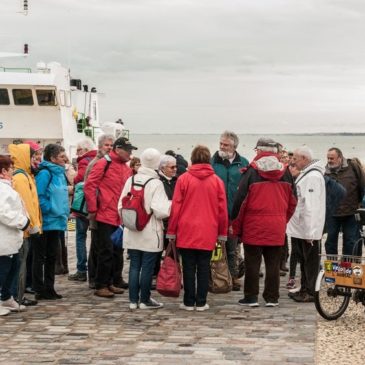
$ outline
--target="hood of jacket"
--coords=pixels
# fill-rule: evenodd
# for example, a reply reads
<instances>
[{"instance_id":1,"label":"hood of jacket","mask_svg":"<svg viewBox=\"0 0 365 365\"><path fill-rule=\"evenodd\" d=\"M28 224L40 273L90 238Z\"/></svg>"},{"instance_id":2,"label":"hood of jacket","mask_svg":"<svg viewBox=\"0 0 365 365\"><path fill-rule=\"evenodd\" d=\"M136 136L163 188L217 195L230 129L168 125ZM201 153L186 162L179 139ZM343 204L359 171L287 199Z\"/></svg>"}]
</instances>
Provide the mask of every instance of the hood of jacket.
<instances>
[{"instance_id":1,"label":"hood of jacket","mask_svg":"<svg viewBox=\"0 0 365 365\"><path fill-rule=\"evenodd\" d=\"M92 150L90 151L89 151L85 153L81 156L80 155L77 159L77 163L83 159L85 158L89 158L90 160L95 158L97 154L97 151L96 150Z\"/></svg>"},{"instance_id":2,"label":"hood of jacket","mask_svg":"<svg viewBox=\"0 0 365 365\"><path fill-rule=\"evenodd\" d=\"M43 160L39 166L40 171L41 170L43 169L47 169L52 173L56 175L64 175L65 173L65 167L57 164L55 164L49 161Z\"/></svg>"},{"instance_id":3,"label":"hood of jacket","mask_svg":"<svg viewBox=\"0 0 365 365\"><path fill-rule=\"evenodd\" d=\"M14 169L21 169L25 171L26 173L31 174L31 167L30 146L27 144L9 144L8 149L14 164Z\"/></svg>"},{"instance_id":4,"label":"hood of jacket","mask_svg":"<svg viewBox=\"0 0 365 365\"><path fill-rule=\"evenodd\" d=\"M262 178L267 180L274 181L280 180L285 173L286 169L286 165L280 162L278 158L277 154L270 152L260 152L249 165L256 170Z\"/></svg>"},{"instance_id":5,"label":"hood of jacket","mask_svg":"<svg viewBox=\"0 0 365 365\"><path fill-rule=\"evenodd\" d=\"M153 169L142 166L138 169L137 175L136 173L135 178L135 179L138 178L138 175L145 175L149 178L154 178L159 179L159 175L158 175L157 171L153 170Z\"/></svg>"},{"instance_id":6,"label":"hood of jacket","mask_svg":"<svg viewBox=\"0 0 365 365\"><path fill-rule=\"evenodd\" d=\"M209 164L195 164L191 166L190 165L188 172L190 174L197 178L202 180L212 175L214 175L214 171L211 165Z\"/></svg>"}]
</instances>

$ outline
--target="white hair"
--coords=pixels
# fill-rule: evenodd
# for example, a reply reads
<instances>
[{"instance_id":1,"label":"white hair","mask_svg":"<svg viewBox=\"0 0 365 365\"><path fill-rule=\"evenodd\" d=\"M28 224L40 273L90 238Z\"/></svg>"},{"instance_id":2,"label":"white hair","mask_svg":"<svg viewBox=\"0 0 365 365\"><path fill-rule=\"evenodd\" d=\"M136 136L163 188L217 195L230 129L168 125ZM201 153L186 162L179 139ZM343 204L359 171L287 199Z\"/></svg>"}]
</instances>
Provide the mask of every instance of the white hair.
<instances>
[{"instance_id":1,"label":"white hair","mask_svg":"<svg viewBox=\"0 0 365 365\"><path fill-rule=\"evenodd\" d=\"M236 133L235 133L231 131L226 130L221 134L220 138L229 139L233 141L234 148L237 149L239 143L239 139Z\"/></svg>"},{"instance_id":2,"label":"white hair","mask_svg":"<svg viewBox=\"0 0 365 365\"><path fill-rule=\"evenodd\" d=\"M95 149L95 146L93 140L89 137L84 137L84 138L79 141L78 140L77 146L78 148L82 148L83 150L90 151Z\"/></svg>"},{"instance_id":3,"label":"white hair","mask_svg":"<svg viewBox=\"0 0 365 365\"><path fill-rule=\"evenodd\" d=\"M103 135L99 136L98 141L98 148L100 149L103 145L105 141L110 140L111 140L113 144L115 140L115 137L111 134L101 134Z\"/></svg>"},{"instance_id":4,"label":"white hair","mask_svg":"<svg viewBox=\"0 0 365 365\"><path fill-rule=\"evenodd\" d=\"M277 147L269 146L258 146L257 149L258 150L266 152L269 152L278 153L278 149Z\"/></svg>"},{"instance_id":5,"label":"white hair","mask_svg":"<svg viewBox=\"0 0 365 365\"><path fill-rule=\"evenodd\" d=\"M308 146L304 145L299 147L293 152L298 155L306 158L307 160L312 161L313 159L313 152Z\"/></svg>"},{"instance_id":6,"label":"white hair","mask_svg":"<svg viewBox=\"0 0 365 365\"><path fill-rule=\"evenodd\" d=\"M172 156L168 155L163 155L160 160L159 169L160 170L168 165L169 163L176 164L176 158Z\"/></svg>"}]
</instances>

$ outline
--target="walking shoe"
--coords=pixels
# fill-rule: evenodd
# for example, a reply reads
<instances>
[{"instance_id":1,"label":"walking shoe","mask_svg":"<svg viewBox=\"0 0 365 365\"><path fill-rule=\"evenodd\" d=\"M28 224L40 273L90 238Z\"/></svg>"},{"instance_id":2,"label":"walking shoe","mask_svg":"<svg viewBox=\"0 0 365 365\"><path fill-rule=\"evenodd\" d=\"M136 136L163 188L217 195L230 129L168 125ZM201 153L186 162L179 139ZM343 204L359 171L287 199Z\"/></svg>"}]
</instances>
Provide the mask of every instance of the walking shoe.
<instances>
[{"instance_id":1,"label":"walking shoe","mask_svg":"<svg viewBox=\"0 0 365 365\"><path fill-rule=\"evenodd\" d=\"M8 309L1 306L0 307L0 316L4 316L8 315L11 311Z\"/></svg>"},{"instance_id":2,"label":"walking shoe","mask_svg":"<svg viewBox=\"0 0 365 365\"><path fill-rule=\"evenodd\" d=\"M292 289L296 288L296 283L294 278L290 278L288 281L287 285L286 283L286 288L288 289Z\"/></svg>"},{"instance_id":3,"label":"walking shoe","mask_svg":"<svg viewBox=\"0 0 365 365\"><path fill-rule=\"evenodd\" d=\"M62 299L63 297L63 296L57 293L54 289L50 289L49 291L48 289L48 293L51 298L49 299Z\"/></svg>"},{"instance_id":4,"label":"walking shoe","mask_svg":"<svg viewBox=\"0 0 365 365\"><path fill-rule=\"evenodd\" d=\"M110 291L107 287L106 287L99 289L95 290L94 295L105 298L110 298L114 297L114 293Z\"/></svg>"},{"instance_id":5,"label":"walking shoe","mask_svg":"<svg viewBox=\"0 0 365 365\"><path fill-rule=\"evenodd\" d=\"M245 297L237 302L239 303L237 304L244 306L254 307L258 307L259 305L257 298L253 298Z\"/></svg>"},{"instance_id":6,"label":"walking shoe","mask_svg":"<svg viewBox=\"0 0 365 365\"><path fill-rule=\"evenodd\" d=\"M138 303L136 303L130 302L129 305L129 309L132 310L136 310L138 307Z\"/></svg>"},{"instance_id":7,"label":"walking shoe","mask_svg":"<svg viewBox=\"0 0 365 365\"><path fill-rule=\"evenodd\" d=\"M194 311L194 306L187 306L183 303L182 302L179 306L179 309L187 311Z\"/></svg>"},{"instance_id":8,"label":"walking shoe","mask_svg":"<svg viewBox=\"0 0 365 365\"><path fill-rule=\"evenodd\" d=\"M265 307L275 307L279 306L279 303L276 301L277 302L273 301L271 302L267 302L265 305Z\"/></svg>"},{"instance_id":9,"label":"walking shoe","mask_svg":"<svg viewBox=\"0 0 365 365\"><path fill-rule=\"evenodd\" d=\"M7 300L3 301L1 301L1 305L2 307L11 311L23 311L27 308L23 305L20 305L15 301L13 297L12 297Z\"/></svg>"},{"instance_id":10,"label":"walking shoe","mask_svg":"<svg viewBox=\"0 0 365 365\"><path fill-rule=\"evenodd\" d=\"M144 303L140 303L140 309L158 309L163 307L163 303L160 303L155 300L151 298L150 299L148 302Z\"/></svg>"},{"instance_id":11,"label":"walking shoe","mask_svg":"<svg viewBox=\"0 0 365 365\"><path fill-rule=\"evenodd\" d=\"M292 299L297 302L307 303L311 303L314 302L314 296L311 295L307 293L305 293L302 295L294 296Z\"/></svg>"},{"instance_id":12,"label":"walking shoe","mask_svg":"<svg viewBox=\"0 0 365 365\"><path fill-rule=\"evenodd\" d=\"M87 281L87 276L86 272L80 272L78 271L74 274L72 274L68 276L68 280L73 281L79 281L83 282Z\"/></svg>"},{"instance_id":13,"label":"walking shoe","mask_svg":"<svg viewBox=\"0 0 365 365\"><path fill-rule=\"evenodd\" d=\"M201 312L208 310L210 309L208 308L210 308L208 304L207 303L203 306L198 306L196 307L196 311Z\"/></svg>"},{"instance_id":14,"label":"walking shoe","mask_svg":"<svg viewBox=\"0 0 365 365\"><path fill-rule=\"evenodd\" d=\"M288 293L288 297L292 299L294 299L294 297L301 296L302 296L306 293L302 291L289 291Z\"/></svg>"},{"instance_id":15,"label":"walking shoe","mask_svg":"<svg viewBox=\"0 0 365 365\"><path fill-rule=\"evenodd\" d=\"M57 298L50 294L51 293L43 292L36 292L35 294L35 298L37 301L42 300L56 300Z\"/></svg>"},{"instance_id":16,"label":"walking shoe","mask_svg":"<svg viewBox=\"0 0 365 365\"><path fill-rule=\"evenodd\" d=\"M110 291L115 294L123 294L124 292L124 290L113 285L112 285L110 286L109 287L109 291Z\"/></svg>"},{"instance_id":17,"label":"walking shoe","mask_svg":"<svg viewBox=\"0 0 365 365\"><path fill-rule=\"evenodd\" d=\"M280 269L280 276L286 276L287 273L284 271Z\"/></svg>"},{"instance_id":18,"label":"walking shoe","mask_svg":"<svg viewBox=\"0 0 365 365\"><path fill-rule=\"evenodd\" d=\"M38 304L37 300L35 300L29 299L24 297L21 301L20 304L26 306L34 306ZM17 301L19 304L18 300Z\"/></svg>"}]
</instances>

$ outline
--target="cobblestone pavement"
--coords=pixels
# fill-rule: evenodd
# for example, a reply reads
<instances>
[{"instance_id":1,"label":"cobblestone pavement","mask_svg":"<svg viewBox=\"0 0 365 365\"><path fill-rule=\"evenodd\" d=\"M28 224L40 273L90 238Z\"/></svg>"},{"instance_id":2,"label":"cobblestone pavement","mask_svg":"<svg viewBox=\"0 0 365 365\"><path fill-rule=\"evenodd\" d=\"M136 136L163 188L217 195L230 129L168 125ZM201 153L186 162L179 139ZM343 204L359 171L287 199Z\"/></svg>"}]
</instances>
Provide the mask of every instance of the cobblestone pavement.
<instances>
[{"instance_id":1,"label":"cobblestone pavement","mask_svg":"<svg viewBox=\"0 0 365 365\"><path fill-rule=\"evenodd\" d=\"M317 315L313 304L298 304L287 298L287 291L284 287L287 278L282 278L280 306L276 308L264 308L264 300L260 297L260 307L250 309L239 306L236 302L243 296L239 291L224 295L209 295L208 299L211 309L205 312L187 312L177 309L181 299L163 298L153 292L154 297L164 302L165 308L158 310L128 310L128 292L111 299L96 298L85 283L76 283L68 281L66 276L58 276L56 288L65 298L57 301L41 301L36 307L28 308L26 312L12 314L6 317L0 317L0 364L140 364L149 365L160 364L191 365L200 364L222 365L245 364L265 365L284 364L314 364L314 358ZM69 240L70 268L73 273L75 266L74 250L74 238L71 234Z\"/></svg>"}]
</instances>

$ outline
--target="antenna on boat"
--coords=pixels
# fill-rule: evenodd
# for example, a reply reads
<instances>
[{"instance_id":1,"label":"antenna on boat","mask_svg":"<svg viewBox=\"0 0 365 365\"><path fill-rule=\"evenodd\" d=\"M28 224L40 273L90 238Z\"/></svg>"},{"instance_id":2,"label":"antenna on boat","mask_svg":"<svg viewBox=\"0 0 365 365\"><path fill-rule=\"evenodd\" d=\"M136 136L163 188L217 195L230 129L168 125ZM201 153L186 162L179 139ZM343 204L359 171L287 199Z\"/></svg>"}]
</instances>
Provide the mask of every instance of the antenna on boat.
<instances>
[{"instance_id":1,"label":"antenna on boat","mask_svg":"<svg viewBox=\"0 0 365 365\"><path fill-rule=\"evenodd\" d=\"M27 14L28 16L28 11L29 9L28 4L28 0L20 0L21 4L20 6L21 10L17 12L20 13L26 16Z\"/></svg>"}]
</instances>

